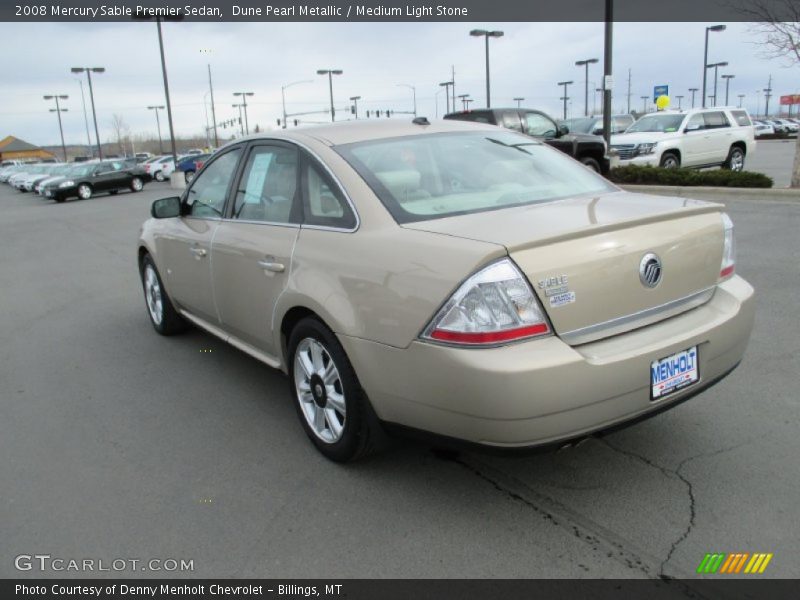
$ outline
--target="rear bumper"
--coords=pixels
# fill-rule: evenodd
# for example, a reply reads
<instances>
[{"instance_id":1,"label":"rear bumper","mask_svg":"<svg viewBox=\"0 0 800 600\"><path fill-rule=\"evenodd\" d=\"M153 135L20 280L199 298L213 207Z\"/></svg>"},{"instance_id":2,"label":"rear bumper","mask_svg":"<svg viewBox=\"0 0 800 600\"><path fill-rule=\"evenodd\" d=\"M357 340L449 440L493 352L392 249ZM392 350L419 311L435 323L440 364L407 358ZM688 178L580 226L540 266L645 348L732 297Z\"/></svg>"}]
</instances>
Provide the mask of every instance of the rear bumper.
<instances>
[{"instance_id":1,"label":"rear bumper","mask_svg":"<svg viewBox=\"0 0 800 600\"><path fill-rule=\"evenodd\" d=\"M754 314L753 288L737 275L719 286L711 300L703 306L642 329L573 348L555 336L494 349L462 349L415 341L405 350L346 336L339 337L380 420L464 441L496 447L519 448L556 443L632 421L676 405L726 375L741 361L752 329ZM650 362L698 345L700 382L662 400L650 401Z\"/></svg>"}]
</instances>

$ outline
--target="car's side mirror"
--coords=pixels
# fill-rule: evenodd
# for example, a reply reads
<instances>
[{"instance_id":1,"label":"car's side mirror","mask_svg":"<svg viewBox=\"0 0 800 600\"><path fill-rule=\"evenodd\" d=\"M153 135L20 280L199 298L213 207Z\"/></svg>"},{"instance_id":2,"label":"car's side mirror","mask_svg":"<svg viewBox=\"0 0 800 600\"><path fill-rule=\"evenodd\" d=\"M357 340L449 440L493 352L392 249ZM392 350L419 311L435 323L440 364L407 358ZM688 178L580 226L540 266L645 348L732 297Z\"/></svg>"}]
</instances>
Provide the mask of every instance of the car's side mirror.
<instances>
[{"instance_id":1,"label":"car's side mirror","mask_svg":"<svg viewBox=\"0 0 800 600\"><path fill-rule=\"evenodd\" d=\"M569 127L566 125L562 124L557 127L557 130L556 137L560 137L569 133Z\"/></svg>"},{"instance_id":2,"label":"car's side mirror","mask_svg":"<svg viewBox=\"0 0 800 600\"><path fill-rule=\"evenodd\" d=\"M700 125L687 125L686 129L685 127L684 133L690 133L688 132L698 131L701 129Z\"/></svg>"},{"instance_id":3,"label":"car's side mirror","mask_svg":"<svg viewBox=\"0 0 800 600\"><path fill-rule=\"evenodd\" d=\"M159 199L154 201L151 207L151 217L158 219L180 217L181 211L181 198L176 196L177 197L171 197Z\"/></svg>"}]
</instances>

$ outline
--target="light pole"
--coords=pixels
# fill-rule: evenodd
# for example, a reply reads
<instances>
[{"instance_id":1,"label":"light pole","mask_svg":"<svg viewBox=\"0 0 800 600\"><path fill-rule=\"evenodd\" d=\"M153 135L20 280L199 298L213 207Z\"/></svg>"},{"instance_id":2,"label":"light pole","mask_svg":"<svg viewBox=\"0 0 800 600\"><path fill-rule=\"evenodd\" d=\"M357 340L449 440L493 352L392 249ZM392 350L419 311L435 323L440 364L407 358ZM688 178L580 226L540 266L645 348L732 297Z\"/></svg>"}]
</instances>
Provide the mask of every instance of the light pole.
<instances>
[{"instance_id":1,"label":"light pole","mask_svg":"<svg viewBox=\"0 0 800 600\"><path fill-rule=\"evenodd\" d=\"M516 97L512 99L517 102L517 108L521 108L521 102L525 100L525 98L523 97Z\"/></svg>"},{"instance_id":2,"label":"light pole","mask_svg":"<svg viewBox=\"0 0 800 600\"><path fill-rule=\"evenodd\" d=\"M470 94L461 94L457 96L462 102L462 110L466 111L467 106L466 99L469 98Z\"/></svg>"},{"instance_id":3,"label":"light pole","mask_svg":"<svg viewBox=\"0 0 800 600\"><path fill-rule=\"evenodd\" d=\"M649 96L645 95L644 95L640 97L643 101L643 114L646 114L647 110L647 101L649 98Z\"/></svg>"},{"instance_id":4,"label":"light pole","mask_svg":"<svg viewBox=\"0 0 800 600\"><path fill-rule=\"evenodd\" d=\"M396 84L397 86L410 88L412 90L413 108L413 114L415 118L417 114L416 93L415 86L407 84Z\"/></svg>"},{"instance_id":5,"label":"light pole","mask_svg":"<svg viewBox=\"0 0 800 600\"><path fill-rule=\"evenodd\" d=\"M588 70L590 64L594 64L600 61L596 58L592 58L590 59L580 60L575 62L575 65L581 67L582 65L585 69L585 107L584 116L588 116Z\"/></svg>"},{"instance_id":6,"label":"light pole","mask_svg":"<svg viewBox=\"0 0 800 600\"><path fill-rule=\"evenodd\" d=\"M161 133L160 126L160 121L158 111L166 108L162 105L155 105L151 106L147 106L148 110L154 110L156 115L158 136L159 142L159 150L160 154L164 154L163 150L163 146Z\"/></svg>"},{"instance_id":7,"label":"light pole","mask_svg":"<svg viewBox=\"0 0 800 600\"><path fill-rule=\"evenodd\" d=\"M466 98L464 99L465 111L468 111L469 109L469 104L475 101L473 100L475 99L468 98Z\"/></svg>"},{"instance_id":8,"label":"light pole","mask_svg":"<svg viewBox=\"0 0 800 600\"><path fill-rule=\"evenodd\" d=\"M86 108L85 99L82 80L78 79L81 91L82 104L83 116L84 114L85 127L87 138L87 150L91 151L91 141L88 122L88 118Z\"/></svg>"},{"instance_id":9,"label":"light pole","mask_svg":"<svg viewBox=\"0 0 800 600\"><path fill-rule=\"evenodd\" d=\"M767 88L763 89L765 97L765 117L769 117L769 102L772 95L771 80L771 74L770 79Z\"/></svg>"},{"instance_id":10,"label":"light pole","mask_svg":"<svg viewBox=\"0 0 800 600\"><path fill-rule=\"evenodd\" d=\"M211 100L211 108L214 136L214 141L215 149L219 147L218 133L215 112L215 108L213 88L210 64L210 61L207 65L209 89ZM199 53L211 55L211 49L201 49Z\"/></svg>"},{"instance_id":11,"label":"light pole","mask_svg":"<svg viewBox=\"0 0 800 600\"><path fill-rule=\"evenodd\" d=\"M283 120L282 121L282 128L285 129L287 128L287 118L285 96L285 90L295 85L306 83L313 83L313 80L302 80L300 81L296 81L285 85L281 87L282 105Z\"/></svg>"},{"instance_id":12,"label":"light pole","mask_svg":"<svg viewBox=\"0 0 800 600\"><path fill-rule=\"evenodd\" d=\"M442 82L438 85L445 88L446 98L446 114L451 111L450 106L450 97L449 92L450 86L454 86L454 82L452 80L450 81ZM453 106L452 110L455 111L455 102L453 102Z\"/></svg>"},{"instance_id":13,"label":"light pole","mask_svg":"<svg viewBox=\"0 0 800 600\"><path fill-rule=\"evenodd\" d=\"M738 95L739 101L738 107L741 108L742 108L743 104L743 99L745 98L745 94L740 94Z\"/></svg>"},{"instance_id":14,"label":"light pole","mask_svg":"<svg viewBox=\"0 0 800 600\"><path fill-rule=\"evenodd\" d=\"M711 65L708 64L708 54L709 32L720 32L725 31L726 27L725 25L716 25L705 28L705 37L704 60L702 94L701 98L702 102L702 107L706 108L707 75L707 70Z\"/></svg>"},{"instance_id":15,"label":"light pole","mask_svg":"<svg viewBox=\"0 0 800 600\"><path fill-rule=\"evenodd\" d=\"M234 108L238 108L239 113L239 117L240 131L242 136L245 136L244 123L242 116L242 110L243 104L237 104L239 103L236 104L232 104L233 109Z\"/></svg>"},{"instance_id":16,"label":"light pole","mask_svg":"<svg viewBox=\"0 0 800 600\"><path fill-rule=\"evenodd\" d=\"M335 120L335 113L333 93L332 82L332 75L342 75L344 70L338 69L320 69L315 72L319 75L327 75L329 80L330 105L331 115L331 121L334 122Z\"/></svg>"},{"instance_id":17,"label":"light pole","mask_svg":"<svg viewBox=\"0 0 800 600\"><path fill-rule=\"evenodd\" d=\"M357 103L361 98L361 96L354 96L349 99L354 103L353 107L355 118L357 121L358 119L358 110Z\"/></svg>"},{"instance_id":18,"label":"light pole","mask_svg":"<svg viewBox=\"0 0 800 600\"><path fill-rule=\"evenodd\" d=\"M58 117L58 121L64 162L67 162L67 157L61 117L61 112L67 112L68 109L59 107L59 99L65 100L68 99L68 95L57 95L44 95L42 99L47 100L55 99L56 109L50 109L50 112L56 112Z\"/></svg>"},{"instance_id":19,"label":"light pole","mask_svg":"<svg viewBox=\"0 0 800 600\"><path fill-rule=\"evenodd\" d=\"M688 88L692 95L691 98L691 107L694 108L695 106L695 93L700 90L697 88Z\"/></svg>"},{"instance_id":20,"label":"light pole","mask_svg":"<svg viewBox=\"0 0 800 600\"><path fill-rule=\"evenodd\" d=\"M714 68L714 77L713 106L716 106L718 96L717 91L718 75L718 71L719 67L723 67L728 66L728 62L722 61L724 62L720 62L708 65L709 68Z\"/></svg>"},{"instance_id":21,"label":"light pole","mask_svg":"<svg viewBox=\"0 0 800 600\"><path fill-rule=\"evenodd\" d=\"M72 73L79 73L86 72L87 76L90 94L90 101L92 109L94 126L95 130L98 156L101 160L103 158L101 146L99 138L99 132L93 95L93 91L91 75L92 72L97 73L105 73L105 67L74 67L70 69Z\"/></svg>"},{"instance_id":22,"label":"light pole","mask_svg":"<svg viewBox=\"0 0 800 600\"><path fill-rule=\"evenodd\" d=\"M725 106L728 106L729 100L729 88L730 80L736 77L734 76L736 75L728 74L724 74L720 76L726 80L725 102Z\"/></svg>"},{"instance_id":23,"label":"light pole","mask_svg":"<svg viewBox=\"0 0 800 600\"><path fill-rule=\"evenodd\" d=\"M247 104L246 97L251 97L255 94L252 92L234 92L233 95L242 98L242 106L244 110L244 115L245 135L249 135L249 126L247 112Z\"/></svg>"},{"instance_id":24,"label":"light pole","mask_svg":"<svg viewBox=\"0 0 800 600\"><path fill-rule=\"evenodd\" d=\"M479 37L484 37L485 41L485 66L486 88L486 107L490 108L491 104L490 99L490 72L489 49L489 38L491 37L498 38L503 36L505 32L497 30L493 31L479 29L470 30L470 36Z\"/></svg>"},{"instance_id":25,"label":"light pole","mask_svg":"<svg viewBox=\"0 0 800 600\"><path fill-rule=\"evenodd\" d=\"M567 103L569 99L567 92L567 86L573 84L573 81L563 81L558 83L559 86L563 86L564 90L561 100L563 100L563 119L567 119Z\"/></svg>"},{"instance_id":26,"label":"light pole","mask_svg":"<svg viewBox=\"0 0 800 600\"><path fill-rule=\"evenodd\" d=\"M678 100L678 110L681 110L682 106L682 100L684 96L682 95L676 95L676 99Z\"/></svg>"}]
</instances>

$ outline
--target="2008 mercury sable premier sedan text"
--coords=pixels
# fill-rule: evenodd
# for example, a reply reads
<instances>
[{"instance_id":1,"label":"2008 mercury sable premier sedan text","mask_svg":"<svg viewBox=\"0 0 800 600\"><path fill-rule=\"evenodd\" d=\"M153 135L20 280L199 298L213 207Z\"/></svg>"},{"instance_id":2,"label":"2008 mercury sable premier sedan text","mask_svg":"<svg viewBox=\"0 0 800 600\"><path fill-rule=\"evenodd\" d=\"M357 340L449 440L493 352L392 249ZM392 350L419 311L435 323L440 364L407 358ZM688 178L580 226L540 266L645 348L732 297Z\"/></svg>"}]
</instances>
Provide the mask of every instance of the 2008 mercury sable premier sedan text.
<instances>
[{"instance_id":1,"label":"2008 mercury sable premier sedan text","mask_svg":"<svg viewBox=\"0 0 800 600\"><path fill-rule=\"evenodd\" d=\"M622 191L562 153L528 137L492 126L454 121L432 123L421 117L412 121L362 122L259 135L232 142L213 156L180 197L157 200L140 234L138 256L148 313L157 332L173 335L192 322L273 367L287 371L302 426L317 448L332 460L349 460L367 453L385 424L398 425L484 446L519 448L559 442L630 421L679 403L729 373L741 360L754 322L753 288L735 273L733 225L720 205L684 199L646 196Z\"/></svg>"}]
</instances>

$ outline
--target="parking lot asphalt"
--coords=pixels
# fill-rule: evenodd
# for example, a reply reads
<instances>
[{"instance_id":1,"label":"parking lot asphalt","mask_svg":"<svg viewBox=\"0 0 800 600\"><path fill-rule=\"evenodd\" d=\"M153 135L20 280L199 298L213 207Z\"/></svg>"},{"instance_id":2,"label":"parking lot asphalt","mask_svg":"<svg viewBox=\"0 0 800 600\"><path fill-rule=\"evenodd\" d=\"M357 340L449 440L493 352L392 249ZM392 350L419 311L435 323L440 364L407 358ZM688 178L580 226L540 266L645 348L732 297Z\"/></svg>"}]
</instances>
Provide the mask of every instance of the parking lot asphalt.
<instances>
[{"instance_id":1,"label":"parking lot asphalt","mask_svg":"<svg viewBox=\"0 0 800 600\"><path fill-rule=\"evenodd\" d=\"M784 140L757 140L756 151L751 156L746 158L745 170L764 173L773 179L775 188L784 188L789 186L791 181L791 175L797 140L793 138Z\"/></svg>"},{"instance_id":2,"label":"parking lot asphalt","mask_svg":"<svg viewBox=\"0 0 800 600\"><path fill-rule=\"evenodd\" d=\"M800 370L800 330L797 313L800 204L743 197L727 203L737 230L738 272L753 284L759 297L755 330L743 363L731 376L698 397L634 427L564 450L521 457L438 453L421 444L404 442L366 461L342 466L326 461L307 440L298 422L284 376L199 330L168 339L156 335L148 321L135 262L135 237L153 199L172 194L167 184L149 184L144 191L57 204L0 186L2 257L0 307L0 577L101 576L109 573L16 571L14 556L39 553L67 559L166 558L193 560L194 571L169 573L125 570L111 575L218 577L508 577L692 577L706 552L770 552L775 554L763 577L796 577L800 542L800 448L797 374Z\"/></svg>"}]
</instances>

